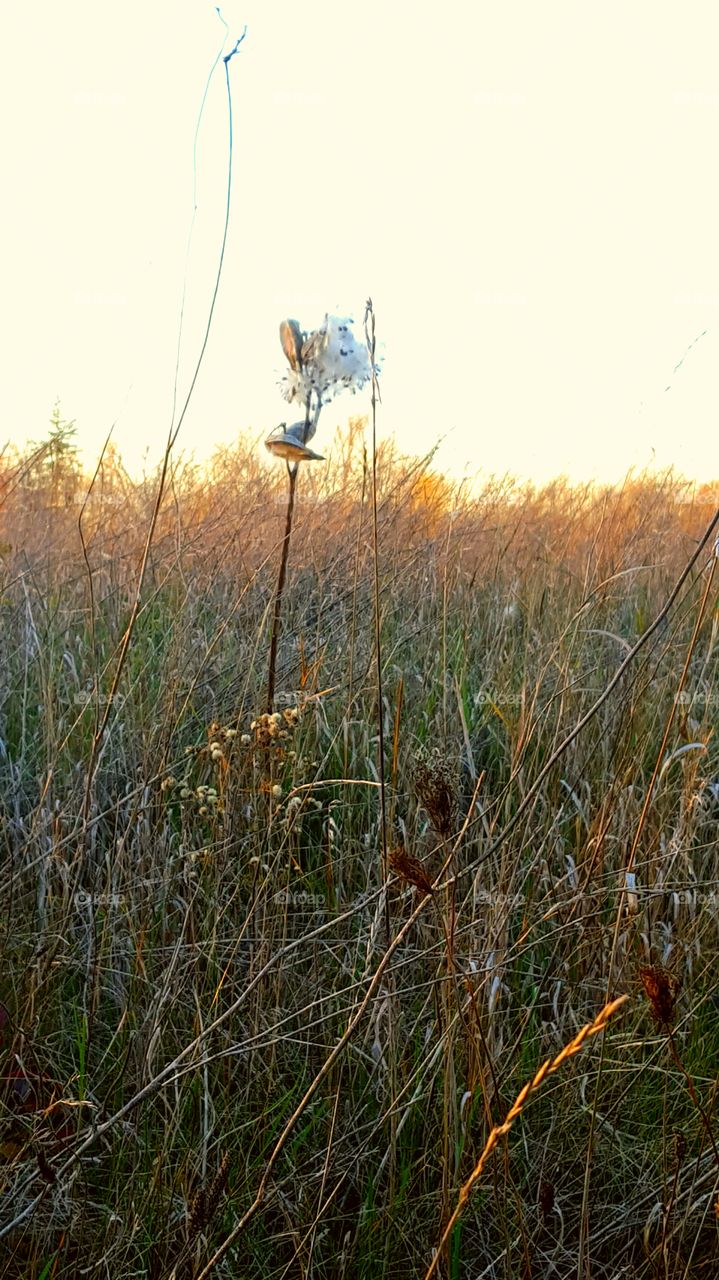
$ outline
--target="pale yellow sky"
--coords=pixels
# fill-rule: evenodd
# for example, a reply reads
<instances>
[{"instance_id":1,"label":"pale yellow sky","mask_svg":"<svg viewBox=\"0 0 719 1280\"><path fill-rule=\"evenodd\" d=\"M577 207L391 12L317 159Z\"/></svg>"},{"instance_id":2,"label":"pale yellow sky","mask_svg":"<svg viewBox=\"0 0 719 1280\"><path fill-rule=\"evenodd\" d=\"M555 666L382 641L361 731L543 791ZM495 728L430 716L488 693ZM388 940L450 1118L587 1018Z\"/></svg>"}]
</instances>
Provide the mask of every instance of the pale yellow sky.
<instances>
[{"instance_id":1,"label":"pale yellow sky","mask_svg":"<svg viewBox=\"0 0 719 1280\"><path fill-rule=\"evenodd\" d=\"M222 7L233 40L247 23L247 41L230 65L235 118L235 176L228 251L208 352L178 446L204 454L245 427L263 435L289 415L275 384L283 361L276 329L284 314L312 326L327 309L362 317L365 297L372 294L384 357L381 430L415 453L447 435L438 460L455 473L495 470L543 479L556 473L614 479L630 466L673 464L699 479L719 477L719 184L715 178L719 131L719 13L715 3L487 2L448 0L442 5L376 0L354 5L233 0ZM2 261L4 376L1 442L42 436L56 396L91 458L114 421L116 444L133 465L147 448L152 464L162 451L171 414L175 353L193 195L193 139L202 91L224 31L211 3L127 0L121 5L85 0L37 1L7 11L0 105L5 123ZM190 255L179 393L185 393L207 317L221 235L227 153L226 89L221 65L213 79L198 141L197 215ZM316 443L326 453L349 414L367 403L342 396L324 413Z\"/></svg>"}]
</instances>

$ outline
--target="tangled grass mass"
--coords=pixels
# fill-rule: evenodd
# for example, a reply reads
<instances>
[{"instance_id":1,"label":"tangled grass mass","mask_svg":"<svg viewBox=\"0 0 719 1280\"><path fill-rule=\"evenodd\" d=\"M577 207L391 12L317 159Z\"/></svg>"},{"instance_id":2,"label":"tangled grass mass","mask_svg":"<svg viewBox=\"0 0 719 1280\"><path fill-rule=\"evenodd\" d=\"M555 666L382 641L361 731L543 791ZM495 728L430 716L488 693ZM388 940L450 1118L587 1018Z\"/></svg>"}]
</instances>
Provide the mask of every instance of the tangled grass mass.
<instances>
[{"instance_id":1,"label":"tangled grass mass","mask_svg":"<svg viewBox=\"0 0 719 1280\"><path fill-rule=\"evenodd\" d=\"M719 957L716 559L708 530L717 502L671 477L630 479L617 491L554 485L537 491L494 480L471 493L383 446L377 457L377 563L362 420L321 440L330 464L301 467L288 540L286 470L242 443L203 472L176 460L159 511L139 601L136 589L157 490L155 477L135 483L110 451L91 485L60 422L42 450L0 459L0 1270L7 1277L287 1278L402 1277L678 1280L719 1275L717 1114ZM317 364L338 335L312 336L287 322L285 392L302 420L284 441L305 451L325 399ZM348 343L332 376L366 363ZM267 701L267 654L276 618L273 696ZM286 574L277 608L277 567L284 554ZM296 479L298 456L279 453ZM378 700L377 635L383 680Z\"/></svg>"}]
</instances>

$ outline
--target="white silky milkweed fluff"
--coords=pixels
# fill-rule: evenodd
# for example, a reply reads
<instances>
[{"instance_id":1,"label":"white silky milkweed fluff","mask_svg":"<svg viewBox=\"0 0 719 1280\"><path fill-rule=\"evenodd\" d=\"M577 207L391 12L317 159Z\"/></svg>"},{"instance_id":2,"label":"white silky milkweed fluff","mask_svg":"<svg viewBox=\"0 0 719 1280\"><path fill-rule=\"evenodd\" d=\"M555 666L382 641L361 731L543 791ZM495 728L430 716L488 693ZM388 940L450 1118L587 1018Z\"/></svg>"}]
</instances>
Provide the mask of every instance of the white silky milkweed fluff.
<instances>
[{"instance_id":1,"label":"white silky milkweed fluff","mask_svg":"<svg viewBox=\"0 0 719 1280\"><path fill-rule=\"evenodd\" d=\"M345 388L354 392L363 386L372 377L368 353L366 346L357 344L351 327L352 323L351 318L327 316L325 322L325 338L320 357L321 369L332 390L332 394L337 394Z\"/></svg>"},{"instance_id":2,"label":"white silky milkweed fluff","mask_svg":"<svg viewBox=\"0 0 719 1280\"><path fill-rule=\"evenodd\" d=\"M296 402L306 407L315 399L321 406L346 389L354 393L370 381L372 373L367 347L358 343L353 332L351 318L334 316L328 314L319 328L306 334L299 331L302 339L298 354L296 322L292 322L292 329L286 328L291 322L283 322L280 334L292 335L292 344L283 340L283 348L287 354L288 346L293 359L288 358L289 367L281 377L279 385L284 398L290 403Z\"/></svg>"},{"instance_id":3,"label":"white silky milkweed fluff","mask_svg":"<svg viewBox=\"0 0 719 1280\"><path fill-rule=\"evenodd\" d=\"M355 393L371 380L373 372L368 350L364 344L358 343L353 332L351 318L326 314L323 323L315 330L303 331L297 321L289 318L282 321L279 328L280 341L288 366L278 383L285 400L304 410L304 420L287 427L283 422L265 441L265 446L274 456L282 458L289 464L307 460L322 460L322 456L308 448L309 441L315 436L322 407L345 390Z\"/></svg>"}]
</instances>

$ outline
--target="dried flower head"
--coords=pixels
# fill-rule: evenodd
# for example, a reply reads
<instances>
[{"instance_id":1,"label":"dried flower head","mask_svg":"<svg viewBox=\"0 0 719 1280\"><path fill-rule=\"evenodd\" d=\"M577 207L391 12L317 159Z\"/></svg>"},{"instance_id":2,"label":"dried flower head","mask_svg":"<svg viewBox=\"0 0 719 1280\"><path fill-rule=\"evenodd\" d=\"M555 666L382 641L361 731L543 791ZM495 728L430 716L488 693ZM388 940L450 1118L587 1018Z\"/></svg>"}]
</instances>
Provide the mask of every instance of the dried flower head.
<instances>
[{"instance_id":1,"label":"dried flower head","mask_svg":"<svg viewBox=\"0 0 719 1280\"><path fill-rule=\"evenodd\" d=\"M555 1190L553 1184L546 1180L542 1180L539 1185L538 1200L539 1206L543 1219L546 1220L553 1210L555 1205Z\"/></svg>"},{"instance_id":2,"label":"dried flower head","mask_svg":"<svg viewBox=\"0 0 719 1280\"><path fill-rule=\"evenodd\" d=\"M431 880L421 862L407 852L403 845L398 845L390 851L389 858L390 866L400 878L418 888L425 894L433 894L433 888Z\"/></svg>"},{"instance_id":3,"label":"dried flower head","mask_svg":"<svg viewBox=\"0 0 719 1280\"><path fill-rule=\"evenodd\" d=\"M285 712L262 713L250 723L251 735L242 735L241 742L244 746L252 745L262 750L273 749L283 759L285 755L286 745L290 741L299 721L299 712L295 715L289 715Z\"/></svg>"},{"instance_id":4,"label":"dried flower head","mask_svg":"<svg viewBox=\"0 0 719 1280\"><path fill-rule=\"evenodd\" d=\"M219 1167L209 1186L200 1186L190 1202L188 1210L187 1239L191 1242L212 1222L225 1192L229 1172L230 1162L229 1153L225 1152Z\"/></svg>"},{"instance_id":5,"label":"dried flower head","mask_svg":"<svg viewBox=\"0 0 719 1280\"><path fill-rule=\"evenodd\" d=\"M639 968L639 976L656 1022L661 1026L668 1029L672 1027L674 1020L676 1003L681 985L678 978L660 965L647 965Z\"/></svg>"},{"instance_id":6,"label":"dried flower head","mask_svg":"<svg viewBox=\"0 0 719 1280\"><path fill-rule=\"evenodd\" d=\"M434 748L428 755L423 755L416 761L413 772L413 785L418 800L426 811L432 825L439 835L446 838L454 833L458 811L458 801L457 782L455 772L446 757L438 748Z\"/></svg>"}]
</instances>

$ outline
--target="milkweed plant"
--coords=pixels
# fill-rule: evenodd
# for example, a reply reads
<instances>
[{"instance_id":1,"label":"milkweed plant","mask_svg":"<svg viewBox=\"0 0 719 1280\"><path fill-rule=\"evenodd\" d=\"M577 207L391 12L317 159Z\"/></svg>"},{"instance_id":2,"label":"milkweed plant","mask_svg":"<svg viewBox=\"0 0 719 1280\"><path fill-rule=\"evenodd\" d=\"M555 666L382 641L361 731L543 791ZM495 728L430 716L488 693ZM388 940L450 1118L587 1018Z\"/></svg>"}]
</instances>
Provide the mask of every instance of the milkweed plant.
<instances>
[{"instance_id":1,"label":"milkweed plant","mask_svg":"<svg viewBox=\"0 0 719 1280\"><path fill-rule=\"evenodd\" d=\"M265 440L265 446L272 455L286 461L288 476L288 494L285 530L272 619L267 694L267 712L273 711L277 654L283 596L291 535L295 493L299 463L306 461L323 461L325 457L308 446L317 431L322 408L344 391L357 392L367 385L378 371L371 361L368 348L356 340L350 319L327 314L323 322L316 330L304 331L295 319L284 319L279 326L280 343L289 366L283 373L278 384L284 399L304 416L292 423L282 422Z\"/></svg>"}]
</instances>

